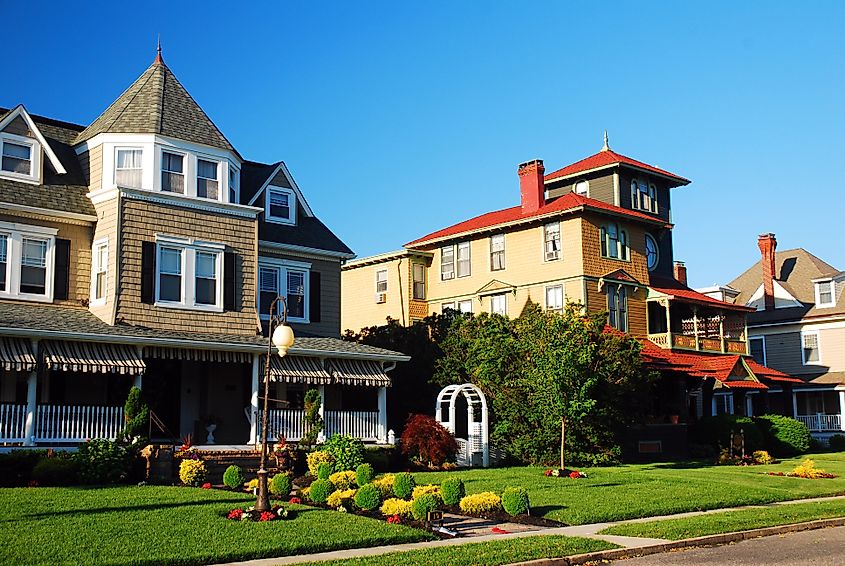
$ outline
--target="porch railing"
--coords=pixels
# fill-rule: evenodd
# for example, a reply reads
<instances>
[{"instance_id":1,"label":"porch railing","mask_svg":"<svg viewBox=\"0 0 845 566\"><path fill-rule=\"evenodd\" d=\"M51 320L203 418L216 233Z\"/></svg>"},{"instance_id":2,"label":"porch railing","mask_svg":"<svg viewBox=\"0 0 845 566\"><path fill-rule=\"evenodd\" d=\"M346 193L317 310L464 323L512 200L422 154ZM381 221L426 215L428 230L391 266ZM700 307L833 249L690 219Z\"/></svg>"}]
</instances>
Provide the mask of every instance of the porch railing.
<instances>
[{"instance_id":1,"label":"porch railing","mask_svg":"<svg viewBox=\"0 0 845 566\"><path fill-rule=\"evenodd\" d=\"M379 421L377 411L324 411L324 435L328 437L334 434L347 434L365 441L374 441L378 439ZM299 441L305 433L304 409L270 409L268 413L268 440L274 440L282 433L289 441ZM258 426L260 426L261 412L258 411Z\"/></svg>"},{"instance_id":2,"label":"porch railing","mask_svg":"<svg viewBox=\"0 0 845 566\"><path fill-rule=\"evenodd\" d=\"M38 405L35 431L35 442L78 442L93 438L115 439L125 424L122 407L97 406Z\"/></svg>"},{"instance_id":3,"label":"porch railing","mask_svg":"<svg viewBox=\"0 0 845 566\"><path fill-rule=\"evenodd\" d=\"M735 353L742 354L746 354L746 344L745 340L725 337L723 342L719 337L713 337L699 336L697 340L693 334L665 333L648 334L648 339L658 346L665 349L674 348L702 351Z\"/></svg>"},{"instance_id":4,"label":"porch railing","mask_svg":"<svg viewBox=\"0 0 845 566\"><path fill-rule=\"evenodd\" d=\"M838 431L842 430L842 424L841 415L837 414L819 414L815 415L798 415L796 419L805 424L809 430L818 432L825 431Z\"/></svg>"},{"instance_id":5,"label":"porch railing","mask_svg":"<svg viewBox=\"0 0 845 566\"><path fill-rule=\"evenodd\" d=\"M26 418L26 405L4 404L0 404L0 442L23 442Z\"/></svg>"},{"instance_id":6,"label":"porch railing","mask_svg":"<svg viewBox=\"0 0 845 566\"><path fill-rule=\"evenodd\" d=\"M305 412L301 409L270 409L268 413L268 430L267 439L270 441L275 441L279 435L284 435L287 440L292 441L299 441L305 433ZM257 415L257 424L260 436L261 419L262 413L260 410Z\"/></svg>"}]
</instances>

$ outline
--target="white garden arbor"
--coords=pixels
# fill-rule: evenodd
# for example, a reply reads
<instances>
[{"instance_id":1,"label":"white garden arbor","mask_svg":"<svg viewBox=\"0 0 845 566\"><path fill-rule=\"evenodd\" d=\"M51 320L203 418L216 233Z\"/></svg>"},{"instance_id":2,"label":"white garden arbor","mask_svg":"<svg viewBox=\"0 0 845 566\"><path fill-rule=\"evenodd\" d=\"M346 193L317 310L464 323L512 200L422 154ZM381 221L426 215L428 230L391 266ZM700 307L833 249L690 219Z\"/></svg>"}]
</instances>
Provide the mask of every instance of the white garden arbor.
<instances>
[{"instance_id":1,"label":"white garden arbor","mask_svg":"<svg viewBox=\"0 0 845 566\"><path fill-rule=\"evenodd\" d=\"M474 385L468 383L459 385L449 385L442 389L438 395L435 410L435 419L455 436L456 432L456 401L459 395L463 395L467 403L467 439L457 439L459 447L458 465L474 466L480 454L482 467L488 467L490 463L488 406L484 393ZM448 404L448 412L444 420L444 404ZM476 412L480 418L480 422L476 420Z\"/></svg>"}]
</instances>

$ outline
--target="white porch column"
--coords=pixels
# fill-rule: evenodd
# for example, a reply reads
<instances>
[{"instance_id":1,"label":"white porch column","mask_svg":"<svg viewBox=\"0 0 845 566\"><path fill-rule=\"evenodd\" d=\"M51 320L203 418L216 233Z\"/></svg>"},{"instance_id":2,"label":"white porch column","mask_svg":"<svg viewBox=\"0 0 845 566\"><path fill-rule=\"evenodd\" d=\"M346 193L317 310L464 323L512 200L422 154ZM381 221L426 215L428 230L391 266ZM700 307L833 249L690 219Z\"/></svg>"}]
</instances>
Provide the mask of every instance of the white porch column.
<instances>
[{"instance_id":1,"label":"white porch column","mask_svg":"<svg viewBox=\"0 0 845 566\"><path fill-rule=\"evenodd\" d=\"M378 387L378 426L377 443L384 444L387 442L387 386Z\"/></svg>"},{"instance_id":2,"label":"white porch column","mask_svg":"<svg viewBox=\"0 0 845 566\"><path fill-rule=\"evenodd\" d=\"M324 423L323 428L319 434L317 441L322 442L326 441L327 423L325 419L325 385L319 385L317 389L319 394L321 403L320 404L319 415L323 422Z\"/></svg>"},{"instance_id":3,"label":"white porch column","mask_svg":"<svg viewBox=\"0 0 845 566\"><path fill-rule=\"evenodd\" d=\"M38 374L37 368L27 374L27 398L26 419L24 429L24 446L35 446L35 436L37 412L37 393ZM34 356L37 361L39 358L39 344L38 340L32 340L31 343Z\"/></svg>"},{"instance_id":4,"label":"white porch column","mask_svg":"<svg viewBox=\"0 0 845 566\"><path fill-rule=\"evenodd\" d=\"M845 432L845 390L839 390L840 417L840 429Z\"/></svg>"},{"instance_id":5,"label":"white porch column","mask_svg":"<svg viewBox=\"0 0 845 566\"><path fill-rule=\"evenodd\" d=\"M138 374L134 376L133 382L133 386L139 388L137 389L142 389L143 374ZM139 358L143 359L143 346L137 346L137 350L138 352Z\"/></svg>"},{"instance_id":6,"label":"white porch column","mask_svg":"<svg viewBox=\"0 0 845 566\"><path fill-rule=\"evenodd\" d=\"M251 377L251 391L249 411L250 430L249 435L248 444L253 445L257 445L259 441L258 436L259 436L257 419L259 407L260 365L260 354L253 354Z\"/></svg>"}]
</instances>

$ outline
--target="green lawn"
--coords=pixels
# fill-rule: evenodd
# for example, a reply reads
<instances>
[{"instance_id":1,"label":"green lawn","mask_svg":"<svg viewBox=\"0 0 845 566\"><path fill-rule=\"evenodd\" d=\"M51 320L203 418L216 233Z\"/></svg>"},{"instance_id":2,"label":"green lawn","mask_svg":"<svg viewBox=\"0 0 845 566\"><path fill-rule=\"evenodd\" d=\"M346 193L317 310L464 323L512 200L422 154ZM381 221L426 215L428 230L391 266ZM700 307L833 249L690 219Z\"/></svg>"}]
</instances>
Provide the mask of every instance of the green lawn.
<instances>
[{"instance_id":1,"label":"green lawn","mask_svg":"<svg viewBox=\"0 0 845 566\"><path fill-rule=\"evenodd\" d=\"M815 460L817 467L839 475L834 479L812 480L764 475L769 471L789 471L804 458L786 460L777 465L743 467L685 463L668 463L584 469L590 477L579 479L544 477L542 468L526 467L479 469L457 472L430 472L414 474L417 483L440 483L445 476L458 475L464 479L468 493L490 490L501 493L507 486L524 486L528 491L534 513L569 524L582 524L745 505L829 495L845 494L845 453L828 453L809 456Z\"/></svg>"},{"instance_id":2,"label":"green lawn","mask_svg":"<svg viewBox=\"0 0 845 566\"><path fill-rule=\"evenodd\" d=\"M489 542L432 548L421 550L390 553L378 556L355 558L333 561L316 562L308 563L314 566L394 566L398 564L421 566L494 566L544 558L555 558L618 548L617 545L598 540L576 537L552 536L534 536L530 537L498 540Z\"/></svg>"},{"instance_id":3,"label":"green lawn","mask_svg":"<svg viewBox=\"0 0 845 566\"><path fill-rule=\"evenodd\" d=\"M298 506L294 520L259 523L242 523L227 520L219 515L237 506L244 507L255 499L244 494L193 488L149 486L145 487L81 488L0 488L0 564L64 564L83 565L200 564L427 540L434 538L421 531L353 515Z\"/></svg>"},{"instance_id":4,"label":"green lawn","mask_svg":"<svg viewBox=\"0 0 845 566\"><path fill-rule=\"evenodd\" d=\"M674 540L781 525L790 524L822 519L845 517L845 500L800 503L742 510L721 512L693 517L636 523L614 526L601 531L602 534L658 538Z\"/></svg>"}]
</instances>

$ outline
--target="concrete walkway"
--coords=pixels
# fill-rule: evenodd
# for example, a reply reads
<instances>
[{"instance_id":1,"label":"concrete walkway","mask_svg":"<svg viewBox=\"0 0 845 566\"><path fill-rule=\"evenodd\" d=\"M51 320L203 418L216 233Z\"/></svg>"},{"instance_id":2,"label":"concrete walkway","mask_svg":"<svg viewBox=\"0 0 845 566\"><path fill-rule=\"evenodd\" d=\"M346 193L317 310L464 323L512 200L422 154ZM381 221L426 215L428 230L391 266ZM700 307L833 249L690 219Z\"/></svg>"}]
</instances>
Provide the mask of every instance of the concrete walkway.
<instances>
[{"instance_id":1,"label":"concrete walkway","mask_svg":"<svg viewBox=\"0 0 845 566\"><path fill-rule=\"evenodd\" d=\"M668 543L663 539L657 539L596 534L601 530L616 525L698 516L747 509L762 508L812 502L845 499L845 495L786 501L767 504L682 513L670 515L646 517L628 520L572 526L547 528L529 525L519 525L521 530L509 530L501 525L481 519L453 516L465 522L464 527L475 536L462 536L452 539L344 550L312 554L254 560L232 563L226 566L267 566L284 565L367 556L373 556L390 553L439 547L457 546L495 540L552 535L577 536L602 540L616 544L627 549L643 548ZM493 534L488 530L494 525L508 532L507 534ZM481 534L487 529L487 534Z\"/></svg>"}]
</instances>

